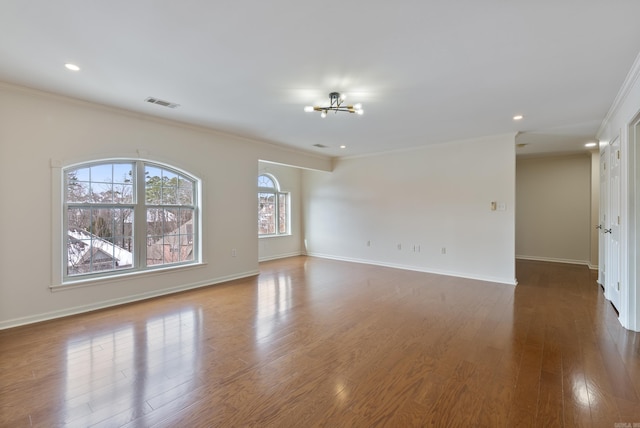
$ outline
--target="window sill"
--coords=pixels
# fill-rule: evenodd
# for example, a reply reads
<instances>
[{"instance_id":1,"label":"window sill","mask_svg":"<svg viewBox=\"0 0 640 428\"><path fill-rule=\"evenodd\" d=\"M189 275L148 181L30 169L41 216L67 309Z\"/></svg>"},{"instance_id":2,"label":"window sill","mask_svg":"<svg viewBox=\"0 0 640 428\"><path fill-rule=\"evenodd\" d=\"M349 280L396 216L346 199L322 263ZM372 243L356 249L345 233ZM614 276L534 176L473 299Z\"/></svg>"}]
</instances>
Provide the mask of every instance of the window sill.
<instances>
[{"instance_id":1,"label":"window sill","mask_svg":"<svg viewBox=\"0 0 640 428\"><path fill-rule=\"evenodd\" d=\"M89 278L84 277L65 281L58 284L48 286L52 292L63 291L72 289L104 284L109 283L121 282L128 281L136 277L149 277L164 274L171 272L204 267L208 265L207 262L193 263L182 265L167 267L117 273L113 275Z\"/></svg>"},{"instance_id":2,"label":"window sill","mask_svg":"<svg viewBox=\"0 0 640 428\"><path fill-rule=\"evenodd\" d=\"M264 235L259 235L258 238L260 239L277 238L286 237L290 237L293 235L290 233L286 234L282 234Z\"/></svg>"}]
</instances>

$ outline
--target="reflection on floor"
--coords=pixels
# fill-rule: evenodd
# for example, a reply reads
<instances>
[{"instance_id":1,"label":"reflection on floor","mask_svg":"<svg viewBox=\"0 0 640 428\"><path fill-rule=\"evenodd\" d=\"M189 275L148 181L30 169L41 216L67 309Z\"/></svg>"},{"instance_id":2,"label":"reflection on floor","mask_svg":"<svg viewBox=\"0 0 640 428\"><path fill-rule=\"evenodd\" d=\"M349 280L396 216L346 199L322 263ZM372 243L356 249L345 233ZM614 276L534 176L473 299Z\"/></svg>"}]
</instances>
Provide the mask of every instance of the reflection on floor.
<instances>
[{"instance_id":1,"label":"reflection on floor","mask_svg":"<svg viewBox=\"0 0 640 428\"><path fill-rule=\"evenodd\" d=\"M622 330L610 305L606 302L592 272L581 266L525 261L517 262L518 287L316 258L296 257L263 263L257 277L35 325L0 331L0 426L372 426L377 424L391 426L612 426L616 423L640 423L640 334Z\"/></svg>"}]
</instances>

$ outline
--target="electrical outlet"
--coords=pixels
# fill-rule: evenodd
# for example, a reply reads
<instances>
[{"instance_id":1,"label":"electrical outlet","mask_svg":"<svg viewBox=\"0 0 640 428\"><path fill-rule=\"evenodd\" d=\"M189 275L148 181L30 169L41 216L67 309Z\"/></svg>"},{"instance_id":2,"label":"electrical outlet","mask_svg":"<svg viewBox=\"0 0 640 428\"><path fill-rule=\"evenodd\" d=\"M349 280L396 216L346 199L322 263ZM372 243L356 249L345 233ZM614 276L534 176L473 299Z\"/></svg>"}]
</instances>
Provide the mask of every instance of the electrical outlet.
<instances>
[{"instance_id":1,"label":"electrical outlet","mask_svg":"<svg viewBox=\"0 0 640 428\"><path fill-rule=\"evenodd\" d=\"M235 248L231 250L231 255L232 257L236 257L237 256L237 252Z\"/></svg>"}]
</instances>

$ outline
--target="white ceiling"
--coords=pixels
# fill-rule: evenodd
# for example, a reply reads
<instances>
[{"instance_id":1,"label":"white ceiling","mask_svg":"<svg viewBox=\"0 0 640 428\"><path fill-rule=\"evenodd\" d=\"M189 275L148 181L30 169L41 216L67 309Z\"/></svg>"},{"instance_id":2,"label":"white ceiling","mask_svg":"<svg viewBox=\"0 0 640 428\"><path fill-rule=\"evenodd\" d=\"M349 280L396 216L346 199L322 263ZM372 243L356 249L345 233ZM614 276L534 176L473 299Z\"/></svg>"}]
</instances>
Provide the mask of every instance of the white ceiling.
<instances>
[{"instance_id":1,"label":"white ceiling","mask_svg":"<svg viewBox=\"0 0 640 428\"><path fill-rule=\"evenodd\" d=\"M584 150L583 143L593 139L640 50L640 0L448 0L380 2L358 0L315 2L296 0L135 0L2 0L0 7L0 80L116 107L198 125L331 156L349 156L407 148L440 142L519 131L525 153ZM321 119L318 113L303 113L304 105L327 102L330 91L347 92L350 101L363 103L364 116L342 113ZM181 105L174 110L144 102L149 95ZM82 71L73 73L62 67L67 61L79 65ZM526 115L520 123L512 120L514 114ZM326 145L326 149L313 148L314 143Z\"/></svg>"}]
</instances>

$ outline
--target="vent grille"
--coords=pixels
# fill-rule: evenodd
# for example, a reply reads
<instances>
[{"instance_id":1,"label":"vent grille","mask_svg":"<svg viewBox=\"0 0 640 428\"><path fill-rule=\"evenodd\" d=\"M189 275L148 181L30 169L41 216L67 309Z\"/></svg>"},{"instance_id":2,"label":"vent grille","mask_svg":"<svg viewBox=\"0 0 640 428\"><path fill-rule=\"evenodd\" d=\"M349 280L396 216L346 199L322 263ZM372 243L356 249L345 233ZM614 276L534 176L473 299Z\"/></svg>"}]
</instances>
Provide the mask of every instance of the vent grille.
<instances>
[{"instance_id":1,"label":"vent grille","mask_svg":"<svg viewBox=\"0 0 640 428\"><path fill-rule=\"evenodd\" d=\"M315 144L312 146L316 147L321 148L328 148L328 146L321 144Z\"/></svg>"},{"instance_id":2,"label":"vent grille","mask_svg":"<svg viewBox=\"0 0 640 428\"><path fill-rule=\"evenodd\" d=\"M180 105L179 104L173 103L153 97L149 97L145 99L145 101L152 104L156 104L165 107L172 108L176 108Z\"/></svg>"}]
</instances>

